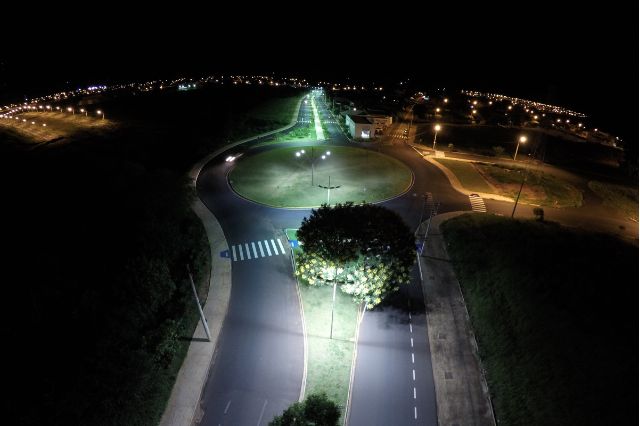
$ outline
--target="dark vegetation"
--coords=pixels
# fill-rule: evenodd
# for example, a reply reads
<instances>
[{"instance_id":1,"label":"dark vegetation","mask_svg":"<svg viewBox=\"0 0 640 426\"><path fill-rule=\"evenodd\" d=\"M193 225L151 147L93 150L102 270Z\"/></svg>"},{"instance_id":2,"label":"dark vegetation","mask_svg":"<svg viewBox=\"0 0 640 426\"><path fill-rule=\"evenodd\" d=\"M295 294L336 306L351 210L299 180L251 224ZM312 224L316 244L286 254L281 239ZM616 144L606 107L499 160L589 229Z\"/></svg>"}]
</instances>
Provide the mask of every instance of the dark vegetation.
<instances>
[{"instance_id":1,"label":"dark vegetation","mask_svg":"<svg viewBox=\"0 0 640 426\"><path fill-rule=\"evenodd\" d=\"M340 415L340 410L336 403L328 399L327 395L323 393L309 395L303 402L296 402L286 409L281 416L276 416L269 424L269 426L337 426Z\"/></svg>"},{"instance_id":2,"label":"dark vegetation","mask_svg":"<svg viewBox=\"0 0 640 426\"><path fill-rule=\"evenodd\" d=\"M15 136L0 139L3 152L0 162L3 202L3 314L4 335L7 350L5 386L12 389L4 399L6 424L36 425L155 425L159 420L198 321L186 268L190 263L202 303L206 299L210 267L209 249L203 226L189 207L194 195L184 176L191 163L228 139L281 125L282 119L252 117L252 108L271 95L243 90L233 105L226 104L232 93L223 91L212 97L193 91L196 101L193 105L179 98L187 93L174 93L165 98L155 94L124 95L113 101L102 99L100 105L122 126L112 134L81 135L65 144L40 147L26 152ZM191 116L195 123L206 118L206 126L179 124Z\"/></svg>"},{"instance_id":3,"label":"dark vegetation","mask_svg":"<svg viewBox=\"0 0 640 426\"><path fill-rule=\"evenodd\" d=\"M608 236L563 228L557 224L537 221L516 221L488 215L463 215L442 224L449 252L461 284L478 342L498 422L505 425L574 425L637 424L637 340L638 248Z\"/></svg>"}]
</instances>

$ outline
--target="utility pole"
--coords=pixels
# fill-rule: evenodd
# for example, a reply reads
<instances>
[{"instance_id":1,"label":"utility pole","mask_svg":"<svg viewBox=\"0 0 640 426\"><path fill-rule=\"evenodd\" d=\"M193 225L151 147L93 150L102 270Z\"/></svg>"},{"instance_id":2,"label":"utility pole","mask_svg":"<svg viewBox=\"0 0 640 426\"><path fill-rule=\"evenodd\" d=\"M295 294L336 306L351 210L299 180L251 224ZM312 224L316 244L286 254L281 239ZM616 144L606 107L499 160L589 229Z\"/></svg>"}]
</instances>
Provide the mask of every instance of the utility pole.
<instances>
[{"instance_id":1,"label":"utility pole","mask_svg":"<svg viewBox=\"0 0 640 426\"><path fill-rule=\"evenodd\" d=\"M523 188L525 182L527 178L528 169L527 169L524 174L523 179L521 183L514 206L511 216L511 218L513 218L515 213L519 198L520 198L521 192Z\"/></svg>"},{"instance_id":2,"label":"utility pole","mask_svg":"<svg viewBox=\"0 0 640 426\"><path fill-rule=\"evenodd\" d=\"M207 339L210 343L211 339L209 328L205 317L203 313L202 308L200 304L196 289L190 269L187 263L187 269L191 284L191 285L198 309L199 313L205 332L207 336Z\"/></svg>"},{"instance_id":3,"label":"utility pole","mask_svg":"<svg viewBox=\"0 0 640 426\"><path fill-rule=\"evenodd\" d=\"M334 274L333 294L332 301L331 321L330 338L331 340L332 338L334 316L335 298L336 294L337 278Z\"/></svg>"}]
</instances>

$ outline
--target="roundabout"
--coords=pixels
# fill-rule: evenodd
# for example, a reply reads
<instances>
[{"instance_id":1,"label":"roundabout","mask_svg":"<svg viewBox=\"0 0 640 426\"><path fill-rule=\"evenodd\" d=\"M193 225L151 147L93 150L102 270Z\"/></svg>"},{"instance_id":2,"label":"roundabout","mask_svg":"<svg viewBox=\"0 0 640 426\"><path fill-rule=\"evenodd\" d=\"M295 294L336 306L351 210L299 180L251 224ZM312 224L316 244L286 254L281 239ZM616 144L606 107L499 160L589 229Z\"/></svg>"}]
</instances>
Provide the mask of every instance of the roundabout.
<instances>
[{"instance_id":1,"label":"roundabout","mask_svg":"<svg viewBox=\"0 0 640 426\"><path fill-rule=\"evenodd\" d=\"M360 148L340 146L299 146L273 149L250 156L242 157L228 175L228 181L233 190L243 198L272 207L289 208L300 208L317 207L324 203L332 204L348 202L377 202L390 199L402 194L410 188L413 182L413 172L399 160L375 151Z\"/></svg>"}]
</instances>

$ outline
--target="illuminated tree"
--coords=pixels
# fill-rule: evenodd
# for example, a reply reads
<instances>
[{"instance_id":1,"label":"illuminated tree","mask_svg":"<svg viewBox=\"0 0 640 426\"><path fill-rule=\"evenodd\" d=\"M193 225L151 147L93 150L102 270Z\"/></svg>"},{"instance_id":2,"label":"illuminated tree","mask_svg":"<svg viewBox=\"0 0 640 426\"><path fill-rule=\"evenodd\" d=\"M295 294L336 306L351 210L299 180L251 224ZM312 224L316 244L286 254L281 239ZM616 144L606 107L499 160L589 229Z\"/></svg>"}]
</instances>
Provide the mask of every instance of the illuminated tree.
<instances>
[{"instance_id":1,"label":"illuminated tree","mask_svg":"<svg viewBox=\"0 0 640 426\"><path fill-rule=\"evenodd\" d=\"M408 284L410 269L413 263L415 254L414 238L408 227L396 213L377 205L345 203L339 204L332 208L326 205L314 210L309 218L305 218L297 234L304 250L298 260L295 274L311 285L324 285L337 283L343 292L350 294L355 302L364 303L369 310L379 304L390 292L399 290L399 284Z\"/></svg>"}]
</instances>

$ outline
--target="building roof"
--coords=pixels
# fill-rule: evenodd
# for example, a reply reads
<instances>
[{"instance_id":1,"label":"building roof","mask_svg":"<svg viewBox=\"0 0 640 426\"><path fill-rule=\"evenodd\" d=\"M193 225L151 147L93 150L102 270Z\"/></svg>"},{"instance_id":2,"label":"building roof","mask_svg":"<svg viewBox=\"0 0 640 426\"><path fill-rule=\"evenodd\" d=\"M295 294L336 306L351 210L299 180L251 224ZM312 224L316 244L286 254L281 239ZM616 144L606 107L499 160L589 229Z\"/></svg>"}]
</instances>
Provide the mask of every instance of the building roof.
<instances>
[{"instance_id":1,"label":"building roof","mask_svg":"<svg viewBox=\"0 0 640 426\"><path fill-rule=\"evenodd\" d=\"M372 124L370 120L365 116L348 114L348 115L354 123L365 124Z\"/></svg>"}]
</instances>

